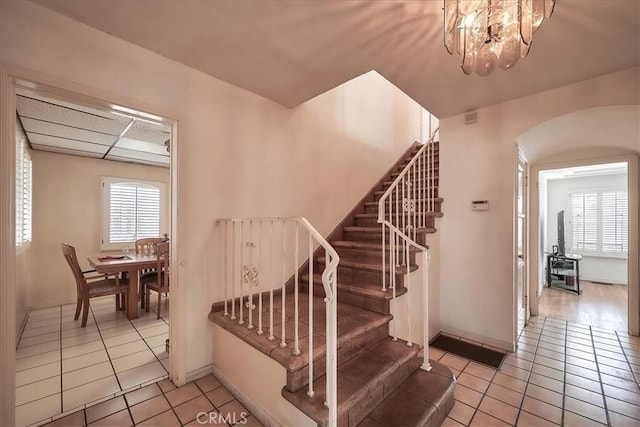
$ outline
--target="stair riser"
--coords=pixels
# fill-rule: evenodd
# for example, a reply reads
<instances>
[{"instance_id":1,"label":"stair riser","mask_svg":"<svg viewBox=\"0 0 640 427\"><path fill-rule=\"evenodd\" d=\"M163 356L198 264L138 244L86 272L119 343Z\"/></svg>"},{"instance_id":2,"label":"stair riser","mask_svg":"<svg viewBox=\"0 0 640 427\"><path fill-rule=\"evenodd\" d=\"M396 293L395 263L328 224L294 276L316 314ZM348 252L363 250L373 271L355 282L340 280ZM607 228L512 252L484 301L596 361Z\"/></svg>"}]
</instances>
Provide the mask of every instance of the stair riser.
<instances>
[{"instance_id":1,"label":"stair riser","mask_svg":"<svg viewBox=\"0 0 640 427\"><path fill-rule=\"evenodd\" d=\"M437 166L432 170L424 170L420 173L416 173L415 179L422 179L426 180L433 179L439 179L439 167ZM397 171L392 173L389 180L395 180L400 173L402 172L403 168L399 168Z\"/></svg>"},{"instance_id":2,"label":"stair riser","mask_svg":"<svg viewBox=\"0 0 640 427\"><path fill-rule=\"evenodd\" d=\"M365 205L365 212L363 213L377 213L378 211L378 206L376 205L370 205L372 206ZM442 207L442 203L441 201L437 201L433 203L433 210L438 213L442 212L441 207Z\"/></svg>"},{"instance_id":3,"label":"stair riser","mask_svg":"<svg viewBox=\"0 0 640 427\"><path fill-rule=\"evenodd\" d=\"M360 351L377 343L381 340L389 336L389 324L387 323L374 329L339 347L337 352L338 360L338 364L346 362L356 356ZM309 371L307 366L295 372L287 372L287 383L286 388L293 393L309 385ZM326 374L326 358L324 357L314 361L314 380Z\"/></svg>"},{"instance_id":4,"label":"stair riser","mask_svg":"<svg viewBox=\"0 0 640 427\"><path fill-rule=\"evenodd\" d=\"M356 218L356 226L361 227L372 227L381 226L377 221L377 219L371 218ZM420 224L420 227L435 228L435 217L426 217L426 225ZM413 222L413 217L412 220Z\"/></svg>"},{"instance_id":5,"label":"stair riser","mask_svg":"<svg viewBox=\"0 0 640 427\"><path fill-rule=\"evenodd\" d=\"M423 169L431 167L432 160L430 159L428 160L424 160L424 162L420 165L416 163L414 163L415 167L418 168L423 168ZM408 160L403 162L402 164L398 165L398 170L401 170L405 168L410 163L411 159ZM433 159L433 166L437 167L439 164L439 155L436 154Z\"/></svg>"},{"instance_id":6,"label":"stair riser","mask_svg":"<svg viewBox=\"0 0 640 427\"><path fill-rule=\"evenodd\" d=\"M353 294L345 291L338 290L338 302L348 304L360 308L382 314L390 314L390 304L388 300L381 300ZM314 296L326 297L323 285L315 283L314 286ZM308 283L303 280L301 291L306 293L308 288Z\"/></svg>"},{"instance_id":7,"label":"stair riser","mask_svg":"<svg viewBox=\"0 0 640 427\"><path fill-rule=\"evenodd\" d=\"M338 267L338 281L340 277L356 278L364 282L376 284L380 285L382 287L383 278L383 274L380 272L376 272L352 269L343 267ZM398 287L404 287L404 274L396 274L396 283ZM391 273L385 273L387 286L390 282Z\"/></svg>"},{"instance_id":8,"label":"stair riser","mask_svg":"<svg viewBox=\"0 0 640 427\"><path fill-rule=\"evenodd\" d=\"M382 263L382 251L373 249L369 250L344 248L341 248L336 250L340 257L344 259L356 259L366 261L371 261L378 262ZM416 253L412 250L409 255L410 263L415 265L416 259ZM387 237L385 244L386 248L385 252L387 255L387 260L389 255L389 241Z\"/></svg>"}]
</instances>

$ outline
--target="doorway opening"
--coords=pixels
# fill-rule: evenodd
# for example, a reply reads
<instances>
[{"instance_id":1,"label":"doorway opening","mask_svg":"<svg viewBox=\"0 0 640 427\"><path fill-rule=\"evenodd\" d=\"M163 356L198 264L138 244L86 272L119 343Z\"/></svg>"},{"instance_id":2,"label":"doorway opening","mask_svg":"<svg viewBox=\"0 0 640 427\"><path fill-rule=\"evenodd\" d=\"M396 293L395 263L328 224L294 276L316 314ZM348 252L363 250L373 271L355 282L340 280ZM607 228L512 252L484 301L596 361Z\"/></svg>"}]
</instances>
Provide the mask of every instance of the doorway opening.
<instances>
[{"instance_id":1,"label":"doorway opening","mask_svg":"<svg viewBox=\"0 0 640 427\"><path fill-rule=\"evenodd\" d=\"M16 126L16 236L17 277L16 284L16 424L29 425L113 397L169 377L169 311L170 293L160 294L159 305L153 291L148 306L142 309L139 300L128 302L137 308L125 312L116 310L114 295L90 299L88 321L84 328L74 317L77 295L76 282L62 255L61 244L68 243L75 247L79 264L83 272L93 269L87 258L105 255L131 258L136 251L135 240L151 237L172 240L172 197L171 148L175 134L175 122L153 114L28 82L20 82L15 86Z\"/></svg>"},{"instance_id":2,"label":"doorway opening","mask_svg":"<svg viewBox=\"0 0 640 427\"><path fill-rule=\"evenodd\" d=\"M540 242L537 311L539 315L585 324L600 328L628 332L629 294L628 260L629 254L629 212L628 163L623 162L608 163L540 170L538 175Z\"/></svg>"}]
</instances>

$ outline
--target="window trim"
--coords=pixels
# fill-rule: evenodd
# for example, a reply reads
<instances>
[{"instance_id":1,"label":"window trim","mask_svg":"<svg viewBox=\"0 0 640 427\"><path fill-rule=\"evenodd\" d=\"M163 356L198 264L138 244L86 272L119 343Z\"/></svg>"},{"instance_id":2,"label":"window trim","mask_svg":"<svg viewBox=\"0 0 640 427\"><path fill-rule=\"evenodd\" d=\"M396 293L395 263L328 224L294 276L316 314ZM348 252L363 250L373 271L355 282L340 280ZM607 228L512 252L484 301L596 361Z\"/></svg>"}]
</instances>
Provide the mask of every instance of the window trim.
<instances>
[{"instance_id":1,"label":"window trim","mask_svg":"<svg viewBox=\"0 0 640 427\"><path fill-rule=\"evenodd\" d=\"M166 230L166 216L167 198L166 183L161 181L146 180L135 178L103 176L101 180L101 189L102 193L101 197L102 211L101 227L100 246L100 251L120 250L133 247L135 241L113 243L109 242L110 230L110 193L109 189L111 184L115 184L128 183L158 187L160 191L160 235L157 237L162 237L163 230Z\"/></svg>"}]
</instances>

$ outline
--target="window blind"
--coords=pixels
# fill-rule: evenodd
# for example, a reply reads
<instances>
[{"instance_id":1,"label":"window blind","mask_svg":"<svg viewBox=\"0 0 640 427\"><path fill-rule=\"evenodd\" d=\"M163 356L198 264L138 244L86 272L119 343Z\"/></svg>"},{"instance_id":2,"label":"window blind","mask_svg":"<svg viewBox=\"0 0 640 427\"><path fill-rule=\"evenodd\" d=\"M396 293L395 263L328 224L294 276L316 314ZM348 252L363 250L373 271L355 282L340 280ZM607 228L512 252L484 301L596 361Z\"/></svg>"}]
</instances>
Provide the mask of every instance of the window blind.
<instances>
[{"instance_id":1,"label":"window blind","mask_svg":"<svg viewBox=\"0 0 640 427\"><path fill-rule=\"evenodd\" d=\"M627 192L621 191L604 191L602 194L602 251L609 253L626 253L628 250L628 239L627 235L628 219L628 197Z\"/></svg>"},{"instance_id":2,"label":"window blind","mask_svg":"<svg viewBox=\"0 0 640 427\"><path fill-rule=\"evenodd\" d=\"M586 192L584 193L575 193L571 194L572 211L572 241L573 249L586 252L591 251L595 252L598 248L597 230L598 228L598 215L597 192Z\"/></svg>"},{"instance_id":3,"label":"window blind","mask_svg":"<svg viewBox=\"0 0 640 427\"><path fill-rule=\"evenodd\" d=\"M32 240L32 162L27 149L26 144L23 138L18 138L16 148L16 245L20 245L24 243Z\"/></svg>"},{"instance_id":4,"label":"window blind","mask_svg":"<svg viewBox=\"0 0 640 427\"><path fill-rule=\"evenodd\" d=\"M160 237L160 212L161 208L160 199L160 188L151 185L128 182L111 183L109 189L109 243L122 243L133 242L137 239L151 237Z\"/></svg>"}]
</instances>

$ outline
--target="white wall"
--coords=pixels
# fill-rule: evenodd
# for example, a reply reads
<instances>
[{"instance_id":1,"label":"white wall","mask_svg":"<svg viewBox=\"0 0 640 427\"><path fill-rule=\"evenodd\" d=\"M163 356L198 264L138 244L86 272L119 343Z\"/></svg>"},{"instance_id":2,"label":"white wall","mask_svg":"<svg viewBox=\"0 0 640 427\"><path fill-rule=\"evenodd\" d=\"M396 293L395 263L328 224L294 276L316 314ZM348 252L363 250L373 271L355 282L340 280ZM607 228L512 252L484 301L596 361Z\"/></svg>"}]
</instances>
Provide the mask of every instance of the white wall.
<instances>
[{"instance_id":1,"label":"white wall","mask_svg":"<svg viewBox=\"0 0 640 427\"><path fill-rule=\"evenodd\" d=\"M420 107L376 73L370 73L318 97L294 109L288 109L136 46L80 24L32 3L11 1L0 3L0 61L36 70L89 94L113 94L112 101L178 119L178 214L179 279L186 289L186 325L179 333L185 333L187 342L186 367L188 373L211 363L212 342L211 325L207 318L211 302L221 299L220 287L215 282L213 227L215 219L224 217L304 215L326 235L380 177L408 146L420 137Z\"/></svg>"},{"instance_id":2,"label":"white wall","mask_svg":"<svg viewBox=\"0 0 640 427\"><path fill-rule=\"evenodd\" d=\"M570 217L571 213L571 205L569 194L571 190L582 189L591 189L613 187L627 187L627 174L616 174L587 177L579 177L560 179L552 179L548 180L547 212L548 224L546 228L546 242L545 251L550 252L557 239L557 213L561 210L565 210L565 244L567 253L575 252L572 245ZM627 284L627 258L609 257L596 257L583 254L583 258L580 262L580 275L581 279L605 283L620 284Z\"/></svg>"},{"instance_id":3,"label":"white wall","mask_svg":"<svg viewBox=\"0 0 640 427\"><path fill-rule=\"evenodd\" d=\"M167 197L170 198L170 180L169 169L165 168L75 156L34 150L32 154L33 166L33 239L32 246L33 256L37 263L32 270L32 283L28 293L28 306L33 307L76 302L76 285L72 274L62 255L60 244L64 242L75 247L80 265L83 270L91 269L86 258L99 252L102 235L102 194L101 187L102 177L109 176L163 182L167 190ZM165 211L165 223L161 227L161 233L169 232L168 226L169 210Z\"/></svg>"},{"instance_id":4,"label":"white wall","mask_svg":"<svg viewBox=\"0 0 640 427\"><path fill-rule=\"evenodd\" d=\"M516 151L514 143L523 132L549 119L574 111L597 106L639 103L638 68L631 69L529 96L478 110L478 123L464 126L464 115L441 119L440 170L440 189L444 202L443 206L444 216L441 221L441 321L443 330L507 348L513 347L515 335L513 318L514 306L514 208ZM486 200L490 201L490 211L471 212L471 200ZM606 147L609 142L605 140L600 145Z\"/></svg>"}]
</instances>

